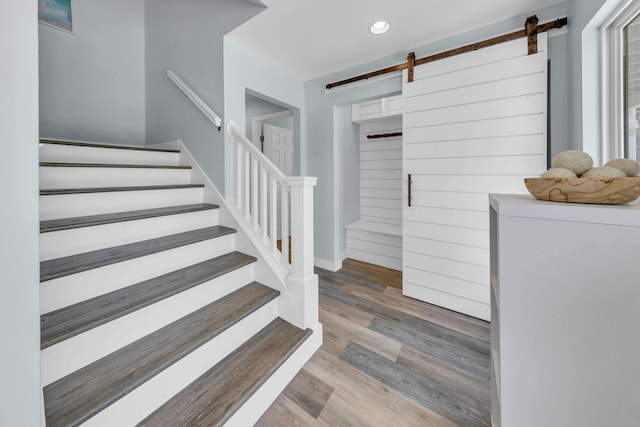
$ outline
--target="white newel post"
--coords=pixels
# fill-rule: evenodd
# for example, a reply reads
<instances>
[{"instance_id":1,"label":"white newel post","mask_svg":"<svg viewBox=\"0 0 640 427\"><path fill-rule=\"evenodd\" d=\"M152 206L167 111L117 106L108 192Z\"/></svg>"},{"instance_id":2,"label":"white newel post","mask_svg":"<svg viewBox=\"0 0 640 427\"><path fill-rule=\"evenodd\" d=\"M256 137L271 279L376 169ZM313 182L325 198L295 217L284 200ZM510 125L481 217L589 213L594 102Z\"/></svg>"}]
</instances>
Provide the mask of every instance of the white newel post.
<instances>
[{"instance_id":1,"label":"white newel post","mask_svg":"<svg viewBox=\"0 0 640 427\"><path fill-rule=\"evenodd\" d=\"M291 272L287 279L287 287L295 305L295 323L301 328L314 328L318 322L318 307L319 303L318 290L318 277L314 272L314 232L313 203L314 187L317 182L317 177L288 177L287 181L291 194L291 239L292 253Z\"/></svg>"}]
</instances>

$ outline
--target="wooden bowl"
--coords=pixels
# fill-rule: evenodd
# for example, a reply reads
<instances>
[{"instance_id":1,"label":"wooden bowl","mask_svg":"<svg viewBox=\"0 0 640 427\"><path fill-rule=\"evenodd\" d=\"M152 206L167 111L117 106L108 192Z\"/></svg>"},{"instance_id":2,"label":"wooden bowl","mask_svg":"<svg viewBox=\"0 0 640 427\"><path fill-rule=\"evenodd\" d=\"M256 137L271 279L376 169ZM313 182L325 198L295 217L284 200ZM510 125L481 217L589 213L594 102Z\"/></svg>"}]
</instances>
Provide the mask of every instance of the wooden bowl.
<instances>
[{"instance_id":1,"label":"wooden bowl","mask_svg":"<svg viewBox=\"0 0 640 427\"><path fill-rule=\"evenodd\" d=\"M528 178L524 179L528 191L536 198L540 200L580 203L605 204L621 204L630 202L640 197L640 176L635 177L598 179L582 178Z\"/></svg>"}]
</instances>

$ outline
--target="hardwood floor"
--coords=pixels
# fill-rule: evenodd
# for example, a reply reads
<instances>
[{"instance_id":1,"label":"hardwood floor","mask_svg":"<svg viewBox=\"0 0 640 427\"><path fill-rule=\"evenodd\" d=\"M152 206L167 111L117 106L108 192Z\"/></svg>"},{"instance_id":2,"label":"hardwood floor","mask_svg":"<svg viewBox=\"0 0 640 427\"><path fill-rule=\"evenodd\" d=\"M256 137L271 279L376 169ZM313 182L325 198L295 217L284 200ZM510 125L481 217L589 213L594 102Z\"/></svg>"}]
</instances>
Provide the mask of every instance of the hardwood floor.
<instances>
[{"instance_id":1,"label":"hardwood floor","mask_svg":"<svg viewBox=\"0 0 640 427\"><path fill-rule=\"evenodd\" d=\"M320 319L324 327L324 344L257 423L257 427L317 426L490 426L490 341L489 323L402 296L401 289L401 273L347 259L338 273L315 269L320 279Z\"/></svg>"}]
</instances>

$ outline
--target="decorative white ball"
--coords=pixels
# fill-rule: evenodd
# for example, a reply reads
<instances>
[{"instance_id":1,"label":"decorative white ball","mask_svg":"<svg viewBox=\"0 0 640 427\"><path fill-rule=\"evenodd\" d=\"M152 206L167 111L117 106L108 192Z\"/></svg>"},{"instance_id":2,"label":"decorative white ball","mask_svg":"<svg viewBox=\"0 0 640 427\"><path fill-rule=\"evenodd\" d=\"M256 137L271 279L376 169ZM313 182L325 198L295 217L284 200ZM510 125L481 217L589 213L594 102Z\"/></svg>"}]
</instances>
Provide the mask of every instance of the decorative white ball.
<instances>
[{"instance_id":1,"label":"decorative white ball","mask_svg":"<svg viewBox=\"0 0 640 427\"><path fill-rule=\"evenodd\" d=\"M604 166L616 168L620 170L626 174L626 176L631 177L638 175L640 171L640 164L635 161L630 159L620 158L621 159L616 159L608 161Z\"/></svg>"},{"instance_id":2,"label":"decorative white ball","mask_svg":"<svg viewBox=\"0 0 640 427\"><path fill-rule=\"evenodd\" d=\"M568 169L564 168L552 168L544 172L541 176L541 178L576 178L577 176L574 172Z\"/></svg>"},{"instance_id":3,"label":"decorative white ball","mask_svg":"<svg viewBox=\"0 0 640 427\"><path fill-rule=\"evenodd\" d=\"M612 178L622 178L628 176L624 172L619 169L611 167L605 166L593 168L586 172L580 177L584 178L601 179Z\"/></svg>"},{"instance_id":4,"label":"decorative white ball","mask_svg":"<svg viewBox=\"0 0 640 427\"><path fill-rule=\"evenodd\" d=\"M593 160L590 155L581 151L569 150L557 154L552 161L552 168L565 168L570 170L579 176L593 167Z\"/></svg>"}]
</instances>

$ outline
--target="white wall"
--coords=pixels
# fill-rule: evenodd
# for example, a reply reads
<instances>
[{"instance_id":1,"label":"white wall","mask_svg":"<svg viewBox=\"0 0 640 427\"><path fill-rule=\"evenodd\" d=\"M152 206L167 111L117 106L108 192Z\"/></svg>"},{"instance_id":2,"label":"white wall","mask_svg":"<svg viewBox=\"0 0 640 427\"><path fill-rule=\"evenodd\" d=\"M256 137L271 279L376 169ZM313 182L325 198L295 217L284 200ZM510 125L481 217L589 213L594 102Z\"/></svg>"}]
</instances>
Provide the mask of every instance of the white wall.
<instances>
[{"instance_id":1,"label":"white wall","mask_svg":"<svg viewBox=\"0 0 640 427\"><path fill-rule=\"evenodd\" d=\"M75 34L71 34L45 26L39 25L40 53L40 130L43 137L63 138L144 145L145 138L144 31L144 0L82 0L72 2Z\"/></svg>"},{"instance_id":2,"label":"white wall","mask_svg":"<svg viewBox=\"0 0 640 427\"><path fill-rule=\"evenodd\" d=\"M36 1L14 3L3 10L4 23L0 28L0 116L0 145L2 152L0 159L0 179L3 184L0 193L2 204L0 211L0 336L3 342L0 357L0 426L36 427L40 425L41 403L40 372L40 352L38 224L38 31Z\"/></svg>"}]
</instances>

